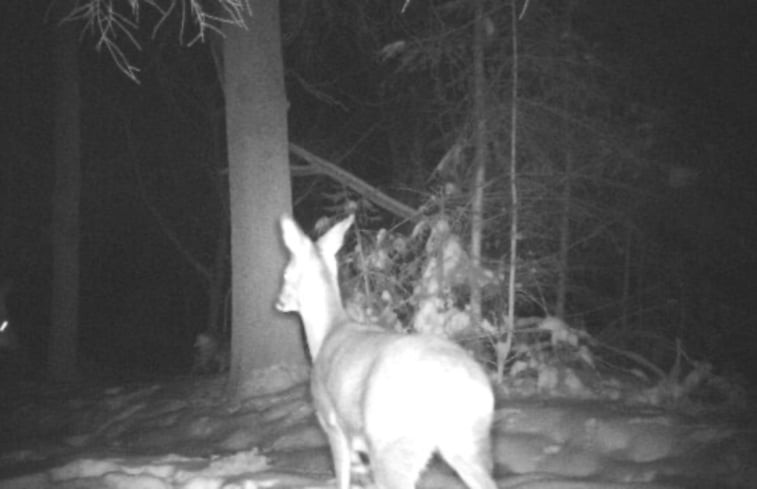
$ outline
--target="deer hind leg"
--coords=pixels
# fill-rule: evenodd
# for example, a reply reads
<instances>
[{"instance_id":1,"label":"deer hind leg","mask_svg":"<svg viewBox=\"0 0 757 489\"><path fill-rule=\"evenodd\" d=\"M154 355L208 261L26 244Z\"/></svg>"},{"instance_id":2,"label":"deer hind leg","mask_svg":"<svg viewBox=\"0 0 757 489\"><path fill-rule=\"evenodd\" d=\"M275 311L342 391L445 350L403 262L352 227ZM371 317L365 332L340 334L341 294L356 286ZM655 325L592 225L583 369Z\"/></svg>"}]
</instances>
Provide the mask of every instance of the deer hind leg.
<instances>
[{"instance_id":1,"label":"deer hind leg","mask_svg":"<svg viewBox=\"0 0 757 489\"><path fill-rule=\"evenodd\" d=\"M327 435L331 452L337 484L337 489L350 489L351 477L351 471L353 459L353 455L348 438L340 426L336 423L328 423L319 413L318 418L323 428Z\"/></svg>"},{"instance_id":2,"label":"deer hind leg","mask_svg":"<svg viewBox=\"0 0 757 489\"><path fill-rule=\"evenodd\" d=\"M433 450L433 445L426 441L416 440L405 438L371 449L370 460L373 472L376 489L414 489L421 473L431 457Z\"/></svg>"},{"instance_id":3,"label":"deer hind leg","mask_svg":"<svg viewBox=\"0 0 757 489\"><path fill-rule=\"evenodd\" d=\"M463 430L456 431L457 436L449 436L440 444L439 453L444 459L457 473L469 489L497 489L491 474L492 468L492 461L489 431L489 422L473 422Z\"/></svg>"}]
</instances>

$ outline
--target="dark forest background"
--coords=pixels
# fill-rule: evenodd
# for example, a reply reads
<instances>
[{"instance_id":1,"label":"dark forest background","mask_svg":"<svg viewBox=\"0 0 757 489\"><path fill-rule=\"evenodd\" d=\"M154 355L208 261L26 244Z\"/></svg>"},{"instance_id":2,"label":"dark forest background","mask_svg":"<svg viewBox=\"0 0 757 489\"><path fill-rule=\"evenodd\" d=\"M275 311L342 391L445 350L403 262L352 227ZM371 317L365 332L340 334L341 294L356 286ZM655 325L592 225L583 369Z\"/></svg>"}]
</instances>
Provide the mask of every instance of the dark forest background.
<instances>
[{"instance_id":1,"label":"dark forest background","mask_svg":"<svg viewBox=\"0 0 757 489\"><path fill-rule=\"evenodd\" d=\"M562 212L569 202L570 250L566 299L561 312L566 320L621 348L642 353L665 370L673 364L677 337L690 357L713 362L720 371L754 375L752 357L757 352L756 301L752 285L757 269L755 90L757 75L757 9L748 1L531 1L519 26L520 59L519 182L522 201L517 316L556 314ZM161 373L182 373L190 367L194 335L208 326L207 284L201 269L212 265L219 234L227 231L226 190L214 183L224 173L226 153L215 132L223 100L212 43L181 44L178 21L169 22L153 34L147 9L136 34L143 48L124 51L140 70L137 84L123 74L106 51L97 51L92 34L81 35L79 57L82 94L82 157L80 330L83 353L112 368L148 368ZM403 13L401 1L281 2L290 141L342 167L429 218L444 214L463 237L470 231L471 159L470 19L464 2L412 0ZM51 18L45 14L48 1L4 1L1 8L1 187L2 273L15 279L9 305L25 342L38 360L45 356L50 309L53 92ZM508 252L508 173L512 65L509 3L486 2L487 145L489 149L483 258L495 270ZM321 216L341 212L346 201L357 202L365 229L389 227L407 234L412 227L403 218L376 207L327 176L295 170L302 162L292 157L295 214L307 228Z\"/></svg>"}]
</instances>

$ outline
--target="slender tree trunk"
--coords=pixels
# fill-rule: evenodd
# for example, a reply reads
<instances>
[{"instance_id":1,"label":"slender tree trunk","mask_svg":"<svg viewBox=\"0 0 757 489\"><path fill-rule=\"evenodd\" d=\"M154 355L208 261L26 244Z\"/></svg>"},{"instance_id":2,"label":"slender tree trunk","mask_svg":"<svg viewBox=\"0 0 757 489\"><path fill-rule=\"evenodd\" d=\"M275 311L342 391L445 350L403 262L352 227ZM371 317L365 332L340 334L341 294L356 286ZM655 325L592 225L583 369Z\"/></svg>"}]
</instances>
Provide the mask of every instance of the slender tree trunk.
<instances>
[{"instance_id":1,"label":"slender tree trunk","mask_svg":"<svg viewBox=\"0 0 757 489\"><path fill-rule=\"evenodd\" d=\"M570 221L572 210L571 206L572 202L574 157L571 147L573 143L571 139L573 136L569 122L564 121L564 144L566 153L565 157L564 180L562 189L560 221L558 280L556 294L556 304L554 313L557 317L565 318L567 307L567 293L569 285L569 269L571 228ZM572 38L573 24L573 16L576 6L576 0L566 0L564 7L562 21L565 39ZM563 110L570 114L571 100L566 94L563 98ZM555 66L556 73L560 70L560 66Z\"/></svg>"},{"instance_id":2,"label":"slender tree trunk","mask_svg":"<svg viewBox=\"0 0 757 489\"><path fill-rule=\"evenodd\" d=\"M10 252L9 252L11 233L11 212L13 199L12 186L12 170L14 166L11 159L3 162L0 166L0 283L9 277L4 276L8 271L7 267L10 260Z\"/></svg>"},{"instance_id":3,"label":"slender tree trunk","mask_svg":"<svg viewBox=\"0 0 757 489\"><path fill-rule=\"evenodd\" d=\"M54 134L55 146L55 182L53 198L52 229L53 276L52 285L51 324L48 355L48 370L51 377L57 380L70 381L77 377L76 363L77 349L79 282L79 207L81 182L80 169L80 119L81 103L78 72L77 43L78 38L75 24L66 23L55 27L55 46L54 50L56 81L56 97Z\"/></svg>"},{"instance_id":4,"label":"slender tree trunk","mask_svg":"<svg viewBox=\"0 0 757 489\"><path fill-rule=\"evenodd\" d=\"M572 182L573 156L571 151L568 147L566 155L564 180L562 192L562 201L560 219L559 254L557 293L555 315L561 318L565 318L566 310L566 303L568 283L569 257L570 235L570 223L572 192Z\"/></svg>"},{"instance_id":5,"label":"slender tree trunk","mask_svg":"<svg viewBox=\"0 0 757 489\"><path fill-rule=\"evenodd\" d=\"M226 334L224 321L226 300L227 259L229 240L228 234L229 230L227 216L223 216L224 221L219 229L219 235L216 241L216 247L213 265L208 286L208 314L206 326L206 331L213 332L220 338Z\"/></svg>"},{"instance_id":6,"label":"slender tree trunk","mask_svg":"<svg viewBox=\"0 0 757 489\"><path fill-rule=\"evenodd\" d=\"M210 114L210 122L213 133L213 160L211 178L219 200L220 216L221 221L218 227L215 254L208 284L208 313L206 330L215 332L219 337L225 337L229 334L227 321L229 313L226 308L227 304L229 239L230 224L228 179L225 172L226 154L225 148L226 142L226 136L223 113L219 108L215 107L211 99L207 104L207 109ZM214 37L213 52L219 72L219 81L223 82L222 61L222 45L220 39Z\"/></svg>"},{"instance_id":7,"label":"slender tree trunk","mask_svg":"<svg viewBox=\"0 0 757 489\"><path fill-rule=\"evenodd\" d=\"M286 365L301 369L306 363L301 331L297 319L274 311L274 304L281 282L281 275L287 258L280 240L278 219L282 213L291 211L291 188L288 155L287 126L287 101L284 89L282 50L280 36L279 2L271 0L253 0L247 30L232 27L225 31L224 71L227 137L229 152L230 209L231 218L232 360L229 383L230 393L241 399L270 387L256 382L257 374L273 366Z\"/></svg>"},{"instance_id":8,"label":"slender tree trunk","mask_svg":"<svg viewBox=\"0 0 757 489\"><path fill-rule=\"evenodd\" d=\"M633 229L629 221L626 225L626 229L624 253L624 263L622 280L621 314L621 327L624 332L628 332L629 322L631 277L632 273L631 267L632 261Z\"/></svg>"},{"instance_id":9,"label":"slender tree trunk","mask_svg":"<svg viewBox=\"0 0 757 489\"><path fill-rule=\"evenodd\" d=\"M518 58L517 1L511 0L512 62L512 75L510 133L510 163L509 167L510 185L510 213L511 217L510 226L510 251L508 267L509 274L508 281L508 313L503 334L506 340L498 342L497 349L497 378L500 383L503 379L504 375L505 362L512 346L515 324L516 286L517 261L519 224L518 225L519 205L517 179L517 134L518 110L519 70Z\"/></svg>"},{"instance_id":10,"label":"slender tree trunk","mask_svg":"<svg viewBox=\"0 0 757 489\"><path fill-rule=\"evenodd\" d=\"M474 175L471 211L472 216L471 225L471 246L470 253L472 261L470 287L470 308L472 321L475 327L480 326L481 316L481 287L479 280L484 216L484 187L486 176L487 146L485 96L486 98L486 84L484 64L484 0L475 0L475 8L473 52L473 117L475 122L474 137L475 144L474 161Z\"/></svg>"}]
</instances>

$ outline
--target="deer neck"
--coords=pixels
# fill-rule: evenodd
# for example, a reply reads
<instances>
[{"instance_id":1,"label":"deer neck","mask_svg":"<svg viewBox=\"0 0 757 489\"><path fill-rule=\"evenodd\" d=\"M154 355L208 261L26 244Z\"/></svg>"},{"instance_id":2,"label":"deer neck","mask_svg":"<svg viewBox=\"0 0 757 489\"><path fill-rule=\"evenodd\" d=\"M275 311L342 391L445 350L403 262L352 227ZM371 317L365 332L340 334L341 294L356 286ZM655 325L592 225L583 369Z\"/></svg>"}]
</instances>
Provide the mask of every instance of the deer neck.
<instances>
[{"instance_id":1,"label":"deer neck","mask_svg":"<svg viewBox=\"0 0 757 489\"><path fill-rule=\"evenodd\" d=\"M309 288L308 296L302 300L300 313L305 331L306 337L312 360L317 358L324 342L331 331L348 322L349 318L344 308L336 279L331 278L325 269L320 282Z\"/></svg>"}]
</instances>

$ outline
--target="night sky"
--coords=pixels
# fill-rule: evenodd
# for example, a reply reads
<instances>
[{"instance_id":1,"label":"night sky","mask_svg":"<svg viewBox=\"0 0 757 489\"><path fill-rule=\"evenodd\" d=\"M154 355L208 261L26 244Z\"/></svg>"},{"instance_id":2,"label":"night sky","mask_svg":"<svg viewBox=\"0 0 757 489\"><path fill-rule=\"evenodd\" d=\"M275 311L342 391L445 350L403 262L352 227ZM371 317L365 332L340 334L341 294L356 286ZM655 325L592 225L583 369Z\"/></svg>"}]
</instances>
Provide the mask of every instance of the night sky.
<instances>
[{"instance_id":1,"label":"night sky","mask_svg":"<svg viewBox=\"0 0 757 489\"><path fill-rule=\"evenodd\" d=\"M177 333L183 343L190 343L194 332L202 326L202 284L167 241L132 187L135 169L122 163L125 146L124 118L134 121L133 129L146 178L155 199L185 231L197 237L196 253L210 254L218 206L204 177L205 167L186 163L211 158L211 149L197 140L206 130L202 110L223 100L213 88L213 66L207 45L177 47L175 26L169 24L153 41L146 36L143 52L129 51L132 61L142 69L139 86L122 75L105 52L95 52L93 36L82 35L80 58L83 99L83 230L82 322L119 321L146 323L144 336L162 339L151 331L159 324ZM613 60L643 102L665 113L665 141L655 159L695 170L699 176L694 186L678 191L662 214L665 228L675 227L675 239L690 240L710 251L702 278L733 306L757 314L757 302L752 285L757 269L757 224L754 217L757 210L757 3L747 0L706 1L702 0L588 0L580 3L575 25L600 57ZM0 6L0 132L3 150L2 215L10 234L3 245L4 268L21 284L13 298L15 307L29 324L45 324L49 297L49 227L52 180L52 67L50 50L52 19L44 20L48 2L36 0L3 0ZM303 91L291 66L287 66L291 140L316 153L339 145L321 143L327 135L345 133L345 127L369 128L374 112L358 103L346 111L324 104ZM370 63L350 46L352 37L326 25L321 45L307 47L322 63L316 75L335 80L323 90L346 103L371 89ZM353 164L350 169L376 186L384 184L381 166ZM361 151L374 155L374 162L387 158L381 146L368 141ZM286 59L295 63L299 46L288 45ZM354 145L354 141L339 141L344 148Z\"/></svg>"}]
</instances>

